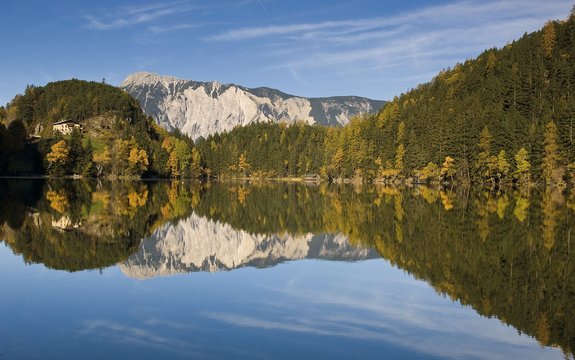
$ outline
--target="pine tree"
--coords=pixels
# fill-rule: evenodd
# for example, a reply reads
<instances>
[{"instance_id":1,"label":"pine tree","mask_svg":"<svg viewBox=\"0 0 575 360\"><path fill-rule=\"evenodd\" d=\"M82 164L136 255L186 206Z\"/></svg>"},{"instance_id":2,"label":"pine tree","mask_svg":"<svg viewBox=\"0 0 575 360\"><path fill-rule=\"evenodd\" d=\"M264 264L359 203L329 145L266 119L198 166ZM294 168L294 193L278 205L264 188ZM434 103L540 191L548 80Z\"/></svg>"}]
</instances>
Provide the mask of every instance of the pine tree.
<instances>
[{"instance_id":1,"label":"pine tree","mask_svg":"<svg viewBox=\"0 0 575 360\"><path fill-rule=\"evenodd\" d=\"M478 147L479 151L476 162L475 167L480 178L484 181L491 176L491 168L490 164L491 152L491 135L487 126L485 126L481 133L479 142Z\"/></svg>"},{"instance_id":2,"label":"pine tree","mask_svg":"<svg viewBox=\"0 0 575 360\"><path fill-rule=\"evenodd\" d=\"M510 169L510 165L507 159L505 150L501 150L498 155L497 158L497 177L499 182L501 183L501 182L508 174Z\"/></svg>"},{"instance_id":3,"label":"pine tree","mask_svg":"<svg viewBox=\"0 0 575 360\"><path fill-rule=\"evenodd\" d=\"M563 172L560 166L561 157L559 151L557 125L552 121L545 126L544 141L544 155L541 167L543 174L543 178L546 184L549 185L556 184L562 181Z\"/></svg>"}]
</instances>

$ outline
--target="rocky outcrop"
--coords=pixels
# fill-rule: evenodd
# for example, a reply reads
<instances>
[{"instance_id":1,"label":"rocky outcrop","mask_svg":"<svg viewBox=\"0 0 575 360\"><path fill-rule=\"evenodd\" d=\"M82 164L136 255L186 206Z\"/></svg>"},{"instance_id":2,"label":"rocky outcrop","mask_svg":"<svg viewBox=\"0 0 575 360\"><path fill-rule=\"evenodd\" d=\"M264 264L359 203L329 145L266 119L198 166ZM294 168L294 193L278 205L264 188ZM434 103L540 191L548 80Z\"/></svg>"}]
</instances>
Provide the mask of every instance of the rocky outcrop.
<instances>
[{"instance_id":1,"label":"rocky outcrop","mask_svg":"<svg viewBox=\"0 0 575 360\"><path fill-rule=\"evenodd\" d=\"M138 251L119 266L125 274L131 277L142 279L175 274L199 271L224 271L248 266L259 267L269 267L285 261L308 258L353 261L379 257L375 251L351 246L344 235L309 235L293 236L286 234L265 235L261 234L250 234L242 230L237 230L226 224L210 220L193 214L192 216L175 224L167 224L158 229L153 235L143 241Z\"/></svg>"},{"instance_id":2,"label":"rocky outcrop","mask_svg":"<svg viewBox=\"0 0 575 360\"><path fill-rule=\"evenodd\" d=\"M289 95L278 90L263 87L252 89L232 84L223 85L218 82L199 82L158 75L146 72L140 72L128 76L120 86L139 101L145 113L153 117L164 128L170 130L177 129L195 139L219 132L231 130L235 127L257 122L291 123L300 121L310 124L318 123L324 125L346 125L353 116L363 113L372 113L378 111L386 102L353 96L318 98L308 98Z\"/></svg>"}]
</instances>

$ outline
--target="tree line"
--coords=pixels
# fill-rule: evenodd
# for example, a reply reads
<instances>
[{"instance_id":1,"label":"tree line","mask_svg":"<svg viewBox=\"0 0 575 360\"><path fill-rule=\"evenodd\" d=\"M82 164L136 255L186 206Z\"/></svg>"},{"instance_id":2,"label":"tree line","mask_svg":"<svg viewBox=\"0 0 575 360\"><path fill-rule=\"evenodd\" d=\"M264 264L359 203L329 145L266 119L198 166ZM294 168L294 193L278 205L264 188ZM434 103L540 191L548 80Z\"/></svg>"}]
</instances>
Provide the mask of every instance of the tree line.
<instances>
[{"instance_id":1,"label":"tree line","mask_svg":"<svg viewBox=\"0 0 575 360\"><path fill-rule=\"evenodd\" d=\"M358 117L342 128L327 128L298 124L293 126L257 124L235 129L229 133L212 135L198 144L202 158L211 176L299 176L312 172L327 179L350 178L379 181L470 182L491 185L542 183L561 184L575 176L575 145L573 137L575 113L575 17L572 13L567 20L549 22L539 31L524 36L500 49L488 49L475 59L466 61L440 73L431 81L394 98L377 114Z\"/></svg>"},{"instance_id":2,"label":"tree line","mask_svg":"<svg viewBox=\"0 0 575 360\"><path fill-rule=\"evenodd\" d=\"M190 177L220 178L239 177L268 178L298 177L315 173L327 180L352 179L377 182L470 183L491 186L528 186L532 184L561 185L575 178L575 146L573 137L575 113L575 15L571 14L567 20L549 22L540 30L524 36L500 49L488 49L475 59L465 61L439 73L433 80L396 97L375 114L356 117L345 127L331 128L297 123L293 125L259 123L237 128L226 133L212 135L195 143L180 133L167 133L143 113L136 101L123 91L105 84L72 80L51 83L44 87L29 87L5 108L0 108L0 117L9 127L0 126L1 153L0 173L35 171L53 175ZM48 133L51 123L62 118L88 122L99 116L115 119L108 130L96 134L73 135L63 139ZM37 146L21 141L27 134L44 134Z\"/></svg>"}]
</instances>

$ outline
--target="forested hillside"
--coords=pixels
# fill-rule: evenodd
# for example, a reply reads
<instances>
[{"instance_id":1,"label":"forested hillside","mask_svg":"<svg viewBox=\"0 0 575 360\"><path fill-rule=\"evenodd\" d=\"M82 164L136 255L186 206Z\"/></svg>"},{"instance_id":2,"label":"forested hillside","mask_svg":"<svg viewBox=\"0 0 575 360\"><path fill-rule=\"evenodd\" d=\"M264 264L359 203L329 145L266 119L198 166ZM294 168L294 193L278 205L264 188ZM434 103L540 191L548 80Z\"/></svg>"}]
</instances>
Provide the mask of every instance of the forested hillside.
<instances>
[{"instance_id":1,"label":"forested hillside","mask_svg":"<svg viewBox=\"0 0 575 360\"><path fill-rule=\"evenodd\" d=\"M200 160L191 140L179 134L169 134L143 113L137 101L124 91L104 83L75 80L68 80L50 83L43 87L28 86L23 95L17 95L6 108L0 108L0 174L48 174L54 176L64 176L68 175L129 177L150 176L175 177L190 176L193 169L200 169ZM70 120L82 125L82 131L75 131L65 136L53 130L52 125L60 120Z\"/></svg>"},{"instance_id":2,"label":"forested hillside","mask_svg":"<svg viewBox=\"0 0 575 360\"><path fill-rule=\"evenodd\" d=\"M573 175L575 155L573 132L575 111L575 17L573 13L566 21L549 21L541 31L528 34L501 49L488 49L478 57L441 72L431 81L393 99L376 115L357 118L341 129L310 127L302 124L288 127L259 124L248 128L238 128L228 134L210 136L200 147L207 166L215 175L231 175L268 174L278 176L291 176L314 172L326 178L355 178L394 181L412 179L424 182L447 181L471 181L493 185L499 184L543 182L551 184L563 183Z\"/></svg>"},{"instance_id":3,"label":"forested hillside","mask_svg":"<svg viewBox=\"0 0 575 360\"><path fill-rule=\"evenodd\" d=\"M328 179L353 178L364 181L472 182L492 186L502 185L561 184L573 179L575 174L575 147L573 138L575 110L575 14L565 21L549 21L540 31L528 34L500 49L489 49L476 58L441 72L431 81L393 99L377 114L357 117L343 128L331 128L297 122L293 125L258 123L198 140L196 144L182 134L168 134L143 113L136 100L120 89L101 83L72 80L51 83L43 87L29 86L23 95L19 95L5 108L0 108L0 128L0 173L47 173L51 175L199 177L295 177L313 173ZM51 124L62 119L73 120L85 125L85 132L63 138L53 134ZM32 144L27 137L31 134L40 136L40 141Z\"/></svg>"}]
</instances>

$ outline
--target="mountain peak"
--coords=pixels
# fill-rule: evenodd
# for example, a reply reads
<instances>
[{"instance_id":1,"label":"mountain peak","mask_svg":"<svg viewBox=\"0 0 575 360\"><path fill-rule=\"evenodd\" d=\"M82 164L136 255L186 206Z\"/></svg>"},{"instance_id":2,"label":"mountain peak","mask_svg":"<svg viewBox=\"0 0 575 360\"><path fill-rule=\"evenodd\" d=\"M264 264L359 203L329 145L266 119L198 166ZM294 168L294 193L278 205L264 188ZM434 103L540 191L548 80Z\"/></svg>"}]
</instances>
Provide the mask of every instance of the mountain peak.
<instances>
[{"instance_id":1,"label":"mountain peak","mask_svg":"<svg viewBox=\"0 0 575 360\"><path fill-rule=\"evenodd\" d=\"M122 88L130 86L147 84L148 85L153 85L159 83L166 84L164 83L183 82L184 80L171 76L160 75L155 73L143 71L142 72L138 72L128 75L120 85L121 89Z\"/></svg>"},{"instance_id":2,"label":"mountain peak","mask_svg":"<svg viewBox=\"0 0 575 360\"><path fill-rule=\"evenodd\" d=\"M200 82L146 72L138 72L128 76L120 86L140 102L144 111L155 119L160 125L168 130L178 129L183 133L195 139L201 137L205 138L211 134L230 130L235 127L257 122L290 123L301 121L311 124L334 125L338 126L347 124L353 116L363 113L373 113L379 110L386 102L353 96L325 98L306 98L287 94L275 89L267 88L257 88L253 89L231 84L224 85L217 81L207 82Z\"/></svg>"}]
</instances>

